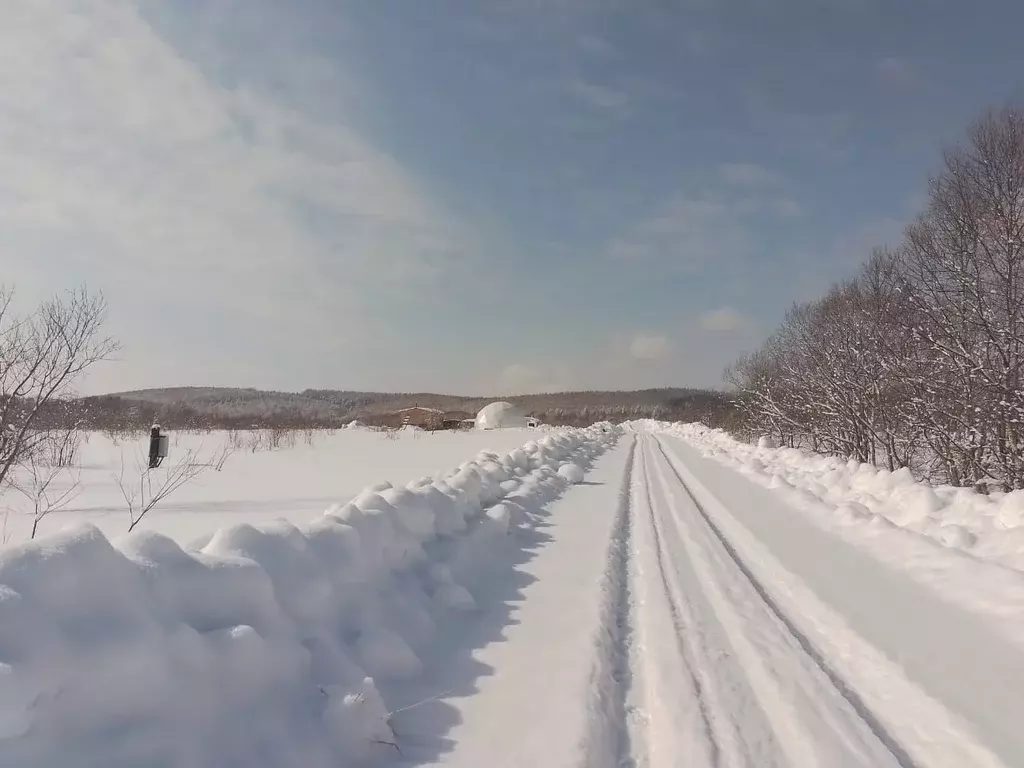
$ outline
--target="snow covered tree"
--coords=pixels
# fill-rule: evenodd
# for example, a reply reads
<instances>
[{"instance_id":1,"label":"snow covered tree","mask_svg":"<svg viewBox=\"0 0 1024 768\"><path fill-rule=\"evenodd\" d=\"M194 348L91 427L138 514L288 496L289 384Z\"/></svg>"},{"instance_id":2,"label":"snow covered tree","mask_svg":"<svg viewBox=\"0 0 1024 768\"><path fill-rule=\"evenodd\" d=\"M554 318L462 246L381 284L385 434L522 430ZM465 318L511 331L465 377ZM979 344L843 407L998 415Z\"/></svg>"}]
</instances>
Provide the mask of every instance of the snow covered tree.
<instances>
[{"instance_id":1,"label":"snow covered tree","mask_svg":"<svg viewBox=\"0 0 1024 768\"><path fill-rule=\"evenodd\" d=\"M894 468L909 466L920 476L957 485L998 485L1010 490L1024 486L1024 111L1009 108L983 116L971 129L968 143L947 153L942 171L931 180L927 208L908 229L903 243L893 252L876 251L855 279L837 286L819 301L795 306L762 349L738 362L728 373L751 425L771 434L785 444L797 444Z\"/></svg>"},{"instance_id":2,"label":"snow covered tree","mask_svg":"<svg viewBox=\"0 0 1024 768\"><path fill-rule=\"evenodd\" d=\"M928 208L909 229L900 255L908 280L908 292L916 310L914 329L931 361L934 378L925 388L926 411L932 414L927 426L933 447L948 456L951 481L969 485L990 478L1010 488L1024 488L1024 445L1022 441L1024 350L1024 111L1009 109L984 116L971 130L969 144L946 153L944 170L931 182Z\"/></svg>"}]
</instances>

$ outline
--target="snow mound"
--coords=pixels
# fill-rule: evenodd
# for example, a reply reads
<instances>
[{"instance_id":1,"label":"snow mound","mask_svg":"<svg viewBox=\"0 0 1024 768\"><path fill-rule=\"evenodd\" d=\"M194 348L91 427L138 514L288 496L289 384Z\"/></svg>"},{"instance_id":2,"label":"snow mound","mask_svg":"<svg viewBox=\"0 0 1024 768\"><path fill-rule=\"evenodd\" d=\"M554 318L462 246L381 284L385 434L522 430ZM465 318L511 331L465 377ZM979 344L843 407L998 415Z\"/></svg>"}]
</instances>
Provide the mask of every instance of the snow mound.
<instances>
[{"instance_id":1,"label":"snow mound","mask_svg":"<svg viewBox=\"0 0 1024 768\"><path fill-rule=\"evenodd\" d=\"M470 588L494 561L495 546L510 546L512 526L565 491L567 484L558 474L565 460L586 461L612 446L622 432L592 428L552 433L505 456L485 454L433 480L397 488L388 483L371 486L349 502L329 508L322 517L299 526L286 522L235 525L216 531L199 551L183 549L171 539L145 530L111 542L96 528L85 524L24 544L0 549L0 765L64 768L71 764L124 768L141 765L188 765L337 766L393 754L396 738L377 681L405 681L422 675L440 624L477 606Z\"/></svg>"},{"instance_id":2,"label":"snow mound","mask_svg":"<svg viewBox=\"0 0 1024 768\"><path fill-rule=\"evenodd\" d=\"M583 482L585 475L584 471L578 464L572 463L564 463L559 467L558 474L567 481L572 484L578 484Z\"/></svg>"},{"instance_id":3,"label":"snow mound","mask_svg":"<svg viewBox=\"0 0 1024 768\"><path fill-rule=\"evenodd\" d=\"M485 430L511 428L525 428L527 424L527 417L521 408L508 402L496 402L485 407L478 413L475 423L476 428Z\"/></svg>"}]
</instances>

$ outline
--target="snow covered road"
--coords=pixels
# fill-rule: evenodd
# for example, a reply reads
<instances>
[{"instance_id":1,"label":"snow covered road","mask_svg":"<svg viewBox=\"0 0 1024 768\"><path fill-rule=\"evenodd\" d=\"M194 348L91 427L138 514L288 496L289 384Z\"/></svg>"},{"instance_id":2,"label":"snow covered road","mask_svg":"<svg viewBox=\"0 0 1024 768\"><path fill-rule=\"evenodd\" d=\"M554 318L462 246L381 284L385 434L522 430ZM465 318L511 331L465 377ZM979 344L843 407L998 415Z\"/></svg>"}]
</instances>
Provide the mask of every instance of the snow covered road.
<instances>
[{"instance_id":1,"label":"snow covered road","mask_svg":"<svg viewBox=\"0 0 1024 768\"><path fill-rule=\"evenodd\" d=\"M775 494L667 434L640 431L627 434L590 474L599 485L576 488L551 508L548 543L525 569L533 577L523 589L514 625L474 656L490 670L480 678L479 689L448 700L458 713L447 750L417 764L622 768L626 766L888 766L921 768L1024 765L1024 734L1017 723L1024 708L1024 650L985 621L817 526Z\"/></svg>"},{"instance_id":2,"label":"snow covered road","mask_svg":"<svg viewBox=\"0 0 1024 768\"><path fill-rule=\"evenodd\" d=\"M1007 768L1024 765L1024 612L1024 572L1014 568L1013 528L988 532L999 556L990 558L867 513L850 514L849 494L865 494L859 468L746 446L701 427L647 423L550 432L503 455L490 452L404 486L375 485L307 522L260 522L262 508L184 548L169 537L148 530L111 540L87 524L0 550L0 765L21 768L250 765L278 766L455 766L459 768L641 768L696 767ZM900 504L932 493L891 478L870 476L872 503L895 519L909 518ZM436 443L424 441L413 459L433 463ZM815 492L781 482L781 472Z\"/></svg>"}]
</instances>

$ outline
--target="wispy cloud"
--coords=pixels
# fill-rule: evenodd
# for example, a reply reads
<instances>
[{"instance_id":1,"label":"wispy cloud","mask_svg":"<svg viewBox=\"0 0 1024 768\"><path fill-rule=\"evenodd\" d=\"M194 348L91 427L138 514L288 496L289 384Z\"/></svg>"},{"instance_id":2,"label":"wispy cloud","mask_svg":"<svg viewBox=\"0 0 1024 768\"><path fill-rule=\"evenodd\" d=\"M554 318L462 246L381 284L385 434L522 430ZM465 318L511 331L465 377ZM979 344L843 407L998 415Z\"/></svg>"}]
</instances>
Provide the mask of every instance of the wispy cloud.
<instances>
[{"instance_id":1,"label":"wispy cloud","mask_svg":"<svg viewBox=\"0 0 1024 768\"><path fill-rule=\"evenodd\" d=\"M750 322L748 318L736 309L727 306L723 306L706 312L700 315L698 321L701 328L708 331L719 332L731 332L747 327Z\"/></svg>"},{"instance_id":2,"label":"wispy cloud","mask_svg":"<svg viewBox=\"0 0 1024 768\"><path fill-rule=\"evenodd\" d=\"M638 223L608 246L608 256L615 261L663 261L670 258L675 264L693 269L712 260L732 259L748 252L751 242L747 233L730 221L733 210L731 206L721 201L681 196L669 201L647 219Z\"/></svg>"},{"instance_id":3,"label":"wispy cloud","mask_svg":"<svg viewBox=\"0 0 1024 768\"><path fill-rule=\"evenodd\" d=\"M638 360L663 360L670 354L671 348L670 342L666 336L658 334L641 334L634 336L629 347L630 356Z\"/></svg>"},{"instance_id":4,"label":"wispy cloud","mask_svg":"<svg viewBox=\"0 0 1024 768\"><path fill-rule=\"evenodd\" d=\"M568 92L580 101L593 108L609 112L622 113L629 104L629 96L624 90L608 85L590 82L579 78L572 78L565 84Z\"/></svg>"},{"instance_id":5,"label":"wispy cloud","mask_svg":"<svg viewBox=\"0 0 1024 768\"><path fill-rule=\"evenodd\" d=\"M228 318L222 332L240 331L239 348L261 336L270 351L289 339L292 346L343 346L346 334L323 336L322 329L350 323L368 309L363 290L372 285L381 292L419 289L461 262L468 237L401 166L348 125L320 119L243 81L229 89L217 83L152 28L130 5L92 0L48 0L6 7L0 31L0 226L22 269L47 286L87 277L127 306L133 302L152 307L132 324L112 329L125 339L126 355L145 358L153 348L182 338L169 330L198 315ZM222 355L221 365L231 366L232 355Z\"/></svg>"}]
</instances>

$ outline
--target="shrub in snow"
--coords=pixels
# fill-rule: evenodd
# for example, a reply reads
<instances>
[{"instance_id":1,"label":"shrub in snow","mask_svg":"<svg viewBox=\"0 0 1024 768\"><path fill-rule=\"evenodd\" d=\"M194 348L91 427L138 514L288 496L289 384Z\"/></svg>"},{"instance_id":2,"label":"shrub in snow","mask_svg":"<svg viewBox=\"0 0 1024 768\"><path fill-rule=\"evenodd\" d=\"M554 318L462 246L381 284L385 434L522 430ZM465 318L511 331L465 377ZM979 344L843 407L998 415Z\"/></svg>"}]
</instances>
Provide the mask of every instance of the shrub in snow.
<instances>
[{"instance_id":1,"label":"shrub in snow","mask_svg":"<svg viewBox=\"0 0 1024 768\"><path fill-rule=\"evenodd\" d=\"M444 482L440 482L424 490L425 501L433 508L436 533L441 536L450 536L466 529L466 518L472 513L472 507L466 501L463 494L459 493Z\"/></svg>"},{"instance_id":2,"label":"shrub in snow","mask_svg":"<svg viewBox=\"0 0 1024 768\"><path fill-rule=\"evenodd\" d=\"M419 541L400 520L394 507L377 492L368 491L358 496L354 503L363 514L363 519L353 524L376 556L380 558L380 566L387 568L394 568L410 564L424 556Z\"/></svg>"},{"instance_id":3,"label":"shrub in snow","mask_svg":"<svg viewBox=\"0 0 1024 768\"><path fill-rule=\"evenodd\" d=\"M167 622L180 621L202 633L239 625L250 625L267 634L285 633L290 623L275 596L274 585L266 570L252 558L184 551L174 541L157 533L145 531L133 534L120 542L121 552L138 566L151 591L152 604Z\"/></svg>"},{"instance_id":4,"label":"shrub in snow","mask_svg":"<svg viewBox=\"0 0 1024 768\"><path fill-rule=\"evenodd\" d=\"M482 499L483 481L474 464L469 464L460 469L456 475L447 480L448 485L465 495L467 502L474 506L479 506Z\"/></svg>"},{"instance_id":5,"label":"shrub in snow","mask_svg":"<svg viewBox=\"0 0 1024 768\"><path fill-rule=\"evenodd\" d=\"M355 645L355 650L359 663L372 677L384 680L400 680L414 678L422 672L422 665L415 653L400 635L384 627L373 627L362 633Z\"/></svg>"},{"instance_id":6,"label":"shrub in snow","mask_svg":"<svg viewBox=\"0 0 1024 768\"><path fill-rule=\"evenodd\" d=\"M324 689L324 694L329 700L323 716L327 729L341 753L356 761L364 761L380 751L381 747L398 745L389 721L390 715L371 677L363 680L358 689L352 692L346 692L341 688L332 686Z\"/></svg>"},{"instance_id":7,"label":"shrub in snow","mask_svg":"<svg viewBox=\"0 0 1024 768\"><path fill-rule=\"evenodd\" d=\"M558 474L567 481L573 484L578 484L584 481L585 474L582 468L576 464L570 463L566 463L559 467Z\"/></svg>"},{"instance_id":8,"label":"shrub in snow","mask_svg":"<svg viewBox=\"0 0 1024 768\"><path fill-rule=\"evenodd\" d=\"M381 497L390 504L395 511L396 517L409 532L420 542L427 541L435 535L435 523L433 509L425 502L423 494L418 491L403 489L391 489L380 493Z\"/></svg>"},{"instance_id":9,"label":"shrub in snow","mask_svg":"<svg viewBox=\"0 0 1024 768\"><path fill-rule=\"evenodd\" d=\"M510 527L511 514L509 507L504 504L498 504L486 511L486 516L488 523L493 529L502 534L508 534Z\"/></svg>"},{"instance_id":10,"label":"shrub in snow","mask_svg":"<svg viewBox=\"0 0 1024 768\"><path fill-rule=\"evenodd\" d=\"M1016 490L1007 494L999 503L999 511L996 516L996 521L999 527L1008 530L1020 527L1024 524L1024 490Z\"/></svg>"},{"instance_id":11,"label":"shrub in snow","mask_svg":"<svg viewBox=\"0 0 1024 768\"><path fill-rule=\"evenodd\" d=\"M940 527L938 537L942 544L948 547L966 549L974 546L977 540L976 536L966 529L958 525L951 524Z\"/></svg>"},{"instance_id":12,"label":"shrub in snow","mask_svg":"<svg viewBox=\"0 0 1024 768\"><path fill-rule=\"evenodd\" d=\"M839 521L845 524L852 524L864 521L870 519L872 515L871 511L863 505L855 502L851 502L840 505L836 510L836 516Z\"/></svg>"},{"instance_id":13,"label":"shrub in snow","mask_svg":"<svg viewBox=\"0 0 1024 768\"><path fill-rule=\"evenodd\" d=\"M429 570L429 576L434 586L434 600L440 607L461 611L469 611L476 608L475 600L467 589L456 583L448 566L441 564L436 564Z\"/></svg>"},{"instance_id":14,"label":"shrub in snow","mask_svg":"<svg viewBox=\"0 0 1024 768\"><path fill-rule=\"evenodd\" d=\"M517 527L526 524L529 520L529 516L526 505L528 500L529 494L523 494L521 489L515 493L508 495L503 501L501 505L508 510L510 518L510 527Z\"/></svg>"},{"instance_id":15,"label":"shrub in snow","mask_svg":"<svg viewBox=\"0 0 1024 768\"><path fill-rule=\"evenodd\" d=\"M310 552L314 555L336 586L355 583L367 569L361 539L356 528L331 515L307 524L305 532Z\"/></svg>"},{"instance_id":16,"label":"shrub in snow","mask_svg":"<svg viewBox=\"0 0 1024 768\"><path fill-rule=\"evenodd\" d=\"M434 599L439 606L446 609L463 612L468 612L476 609L476 602L472 595L464 586L453 583L439 586L434 594Z\"/></svg>"},{"instance_id":17,"label":"shrub in snow","mask_svg":"<svg viewBox=\"0 0 1024 768\"><path fill-rule=\"evenodd\" d=\"M906 526L932 517L939 511L943 504L932 488L911 481L896 484L890 494L889 501L887 508L888 515L897 525Z\"/></svg>"},{"instance_id":18,"label":"shrub in snow","mask_svg":"<svg viewBox=\"0 0 1024 768\"><path fill-rule=\"evenodd\" d=\"M303 645L309 656L309 670L311 677L323 686L338 685L351 689L361 683L366 676L365 670L360 667L349 652L346 646L338 639L324 632L320 632L304 639Z\"/></svg>"},{"instance_id":19,"label":"shrub in snow","mask_svg":"<svg viewBox=\"0 0 1024 768\"><path fill-rule=\"evenodd\" d=\"M242 524L219 530L204 550L205 554L245 557L257 562L270 578L279 604L299 624L317 624L330 615L333 596L333 586L316 558L310 554L305 536L294 526L284 521L257 526Z\"/></svg>"},{"instance_id":20,"label":"shrub in snow","mask_svg":"<svg viewBox=\"0 0 1024 768\"><path fill-rule=\"evenodd\" d=\"M757 447L761 449L774 449L778 448L778 444L772 436L764 435L759 437L757 444Z\"/></svg>"}]
</instances>

